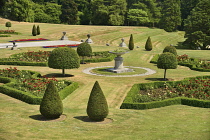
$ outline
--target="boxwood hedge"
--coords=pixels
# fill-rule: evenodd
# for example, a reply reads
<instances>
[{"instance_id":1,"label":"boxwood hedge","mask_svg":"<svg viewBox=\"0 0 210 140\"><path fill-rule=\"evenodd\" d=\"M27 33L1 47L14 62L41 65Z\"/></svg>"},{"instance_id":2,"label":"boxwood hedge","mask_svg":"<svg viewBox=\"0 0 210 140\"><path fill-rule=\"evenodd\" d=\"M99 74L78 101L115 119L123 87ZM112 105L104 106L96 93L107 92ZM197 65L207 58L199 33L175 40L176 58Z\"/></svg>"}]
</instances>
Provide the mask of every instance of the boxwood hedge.
<instances>
[{"instance_id":1,"label":"boxwood hedge","mask_svg":"<svg viewBox=\"0 0 210 140\"><path fill-rule=\"evenodd\" d=\"M136 94L139 94L139 90L142 90L156 88L161 88L164 84L166 82L153 82L151 83L146 83L134 84L128 93L121 106L120 105L120 109L141 109L141 110L145 109L149 109L162 107L172 105L179 104L191 106L198 107L206 108L210 108L210 101L204 100L195 99L193 98L179 97L167 99L161 101L157 101L144 103L137 103L133 101L134 98ZM170 81L166 83L170 84L171 86L175 86L181 83L183 83L183 84L189 80L196 77L190 77L192 78L187 78L181 81ZM199 76L195 78L210 78L210 76Z\"/></svg>"}]
</instances>

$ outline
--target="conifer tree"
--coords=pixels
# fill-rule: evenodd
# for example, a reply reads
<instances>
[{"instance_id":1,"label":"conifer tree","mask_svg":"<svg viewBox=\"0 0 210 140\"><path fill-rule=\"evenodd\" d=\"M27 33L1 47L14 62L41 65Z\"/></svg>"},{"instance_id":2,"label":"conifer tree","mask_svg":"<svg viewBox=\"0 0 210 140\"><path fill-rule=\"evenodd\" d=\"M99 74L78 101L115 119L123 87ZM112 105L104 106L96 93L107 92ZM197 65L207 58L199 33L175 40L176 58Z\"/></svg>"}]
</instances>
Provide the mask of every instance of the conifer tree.
<instances>
[{"instance_id":1,"label":"conifer tree","mask_svg":"<svg viewBox=\"0 0 210 140\"><path fill-rule=\"evenodd\" d=\"M37 30L35 25L33 25L32 31L32 35L35 36L37 35Z\"/></svg>"},{"instance_id":2,"label":"conifer tree","mask_svg":"<svg viewBox=\"0 0 210 140\"><path fill-rule=\"evenodd\" d=\"M37 35L40 35L40 28L38 24L37 29Z\"/></svg>"},{"instance_id":3,"label":"conifer tree","mask_svg":"<svg viewBox=\"0 0 210 140\"><path fill-rule=\"evenodd\" d=\"M152 44L150 36L149 36L147 40L145 45L145 49L148 51L151 51L153 47Z\"/></svg>"},{"instance_id":4,"label":"conifer tree","mask_svg":"<svg viewBox=\"0 0 210 140\"><path fill-rule=\"evenodd\" d=\"M134 44L133 35L131 33L129 43L129 46L128 46L130 50L133 50L134 48Z\"/></svg>"},{"instance_id":5,"label":"conifer tree","mask_svg":"<svg viewBox=\"0 0 210 140\"><path fill-rule=\"evenodd\" d=\"M86 109L88 115L91 120L96 121L103 121L107 116L109 111L108 110L108 105L105 97L98 82L99 81L96 81L92 89L89 99L87 107L87 111Z\"/></svg>"},{"instance_id":6,"label":"conifer tree","mask_svg":"<svg viewBox=\"0 0 210 140\"><path fill-rule=\"evenodd\" d=\"M62 101L60 97L53 81L50 81L50 82L47 86L46 90L41 103L40 106L40 112L45 118L52 119L59 118L60 116L63 112L63 106Z\"/></svg>"}]
</instances>

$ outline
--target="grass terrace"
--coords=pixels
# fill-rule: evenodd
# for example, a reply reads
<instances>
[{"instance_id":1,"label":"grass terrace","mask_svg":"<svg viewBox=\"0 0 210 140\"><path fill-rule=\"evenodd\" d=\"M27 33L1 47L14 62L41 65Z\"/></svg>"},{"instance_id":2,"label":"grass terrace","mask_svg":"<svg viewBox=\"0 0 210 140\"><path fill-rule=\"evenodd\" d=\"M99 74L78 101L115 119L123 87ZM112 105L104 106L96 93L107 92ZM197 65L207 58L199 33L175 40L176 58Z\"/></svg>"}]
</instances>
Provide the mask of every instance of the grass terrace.
<instances>
[{"instance_id":1,"label":"grass terrace","mask_svg":"<svg viewBox=\"0 0 210 140\"><path fill-rule=\"evenodd\" d=\"M82 64L79 69L71 69L65 70L66 74L71 74L71 77L56 77L56 79L61 80L65 79L79 83L79 88L63 100L64 108L64 113L67 117L64 121L41 121L36 118L40 114L38 105L31 105L0 93L0 104L1 108L0 113L0 138L3 140L50 139L63 139L82 140L91 139L110 140L114 139L119 140L150 140L154 139L169 140L210 140L210 108L204 108L194 107L183 105L175 105L147 110L119 109L128 92L134 84L143 83L150 83L162 78L164 70L157 68L156 64L149 63L155 54L160 54L166 45L174 44L175 45L184 40L184 32L178 32L168 33L161 29L155 29L143 27L113 26L94 26L72 25L61 25L55 24L35 23L40 26L41 32L40 38L45 38L51 40L57 40L62 36L62 32L66 31L70 40L79 41L87 38L86 35L91 33L91 38L94 43L92 46L93 52L116 50L121 42L121 38L124 38L127 45L131 33L133 34L135 46L134 50L129 53L123 55L124 61L124 66L144 67L152 69L156 71L154 75L131 77L104 77L85 74L81 70L91 67L114 66L114 61L106 62ZM99 124L82 121L82 117L87 116L86 109L88 100L92 87L96 80L99 82L109 105L109 113L108 118L114 119L112 123ZM9 37L2 37L0 43L4 43L10 40L25 39L35 38L31 34L31 30L34 23L12 22L11 30L22 33L18 35L14 34ZM167 77L176 81L189 77L210 75L210 72L202 72L191 70L187 67L183 66L178 66L178 68L173 70L167 70ZM50 51L55 48L27 47L29 48L20 48L20 50L11 50L7 48L0 50L0 58L8 58L13 54L31 51ZM60 69L54 69L44 66L15 66L20 70L28 70L35 71L43 75L55 75L62 72ZM203 50L197 50L177 49L178 55L186 54L190 57L209 60L209 51ZM149 35L153 43L153 51L145 51L144 45ZM7 20L4 19L0 21L0 29L6 29L4 24ZM15 67L10 65L0 65L0 69ZM105 46L107 42L111 46Z\"/></svg>"}]
</instances>

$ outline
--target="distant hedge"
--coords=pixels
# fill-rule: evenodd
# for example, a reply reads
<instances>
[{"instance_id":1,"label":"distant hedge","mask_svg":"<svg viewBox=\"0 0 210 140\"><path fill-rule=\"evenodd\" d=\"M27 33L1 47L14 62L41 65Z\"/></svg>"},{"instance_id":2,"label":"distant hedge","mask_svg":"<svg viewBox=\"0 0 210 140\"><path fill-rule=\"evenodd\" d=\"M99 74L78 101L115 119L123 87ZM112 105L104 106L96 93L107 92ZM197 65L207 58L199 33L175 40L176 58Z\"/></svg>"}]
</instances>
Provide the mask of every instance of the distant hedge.
<instances>
[{"instance_id":1,"label":"distant hedge","mask_svg":"<svg viewBox=\"0 0 210 140\"><path fill-rule=\"evenodd\" d=\"M136 94L139 94L139 91L142 90L156 88L161 88L164 84L164 82L154 82L152 83L146 83L134 84L128 93L121 106L120 105L120 109L141 109L139 110L148 109L157 108L167 106L179 104L191 106L198 107L206 108L210 108L210 101L208 100L202 100L191 98L181 97L171 98L160 101L156 101L144 103L137 103L133 101L134 98ZM171 85L172 86L179 85L177 84L183 83L192 78L187 78L181 81L168 81L167 83ZM196 78L210 78L210 76L199 76ZM194 78L196 77L191 77Z\"/></svg>"},{"instance_id":2,"label":"distant hedge","mask_svg":"<svg viewBox=\"0 0 210 140\"><path fill-rule=\"evenodd\" d=\"M16 59L14 57L12 58L0 58L0 65L11 65L26 66L48 66L47 62L32 62L20 61ZM105 52L93 52L92 57L100 55L103 57L97 58L84 59L85 62L94 63L101 62L105 62L112 61L116 56L113 54L108 53L108 51L103 51ZM14 56L16 55L11 55ZM82 61L81 59L80 61Z\"/></svg>"},{"instance_id":3,"label":"distant hedge","mask_svg":"<svg viewBox=\"0 0 210 140\"><path fill-rule=\"evenodd\" d=\"M206 72L210 72L210 69L207 69L199 68L194 64L195 65L191 64L190 64L186 62L185 63L183 62L178 62L178 65L180 65L188 67L192 70ZM159 54L158 54L154 55L155 56L151 59L150 63L154 63L157 64L157 61L159 57ZM193 59L195 59L194 57Z\"/></svg>"}]
</instances>

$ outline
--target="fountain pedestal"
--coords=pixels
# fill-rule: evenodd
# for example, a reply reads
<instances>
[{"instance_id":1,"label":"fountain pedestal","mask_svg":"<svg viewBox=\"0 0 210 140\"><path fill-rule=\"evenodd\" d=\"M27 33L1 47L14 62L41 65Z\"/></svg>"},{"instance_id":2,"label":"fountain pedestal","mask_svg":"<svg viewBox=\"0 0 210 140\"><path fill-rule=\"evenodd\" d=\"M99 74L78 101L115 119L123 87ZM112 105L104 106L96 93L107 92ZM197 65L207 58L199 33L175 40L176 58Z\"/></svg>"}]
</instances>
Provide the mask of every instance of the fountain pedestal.
<instances>
[{"instance_id":1,"label":"fountain pedestal","mask_svg":"<svg viewBox=\"0 0 210 140\"><path fill-rule=\"evenodd\" d=\"M120 56L124 54L128 52L122 52L118 53L114 52L108 52L111 53L115 54L118 56L114 58L116 59L113 60L115 60L115 64L114 68L105 69L108 71L116 73L133 72L133 69L125 68L124 69L123 62L123 57Z\"/></svg>"}]
</instances>

